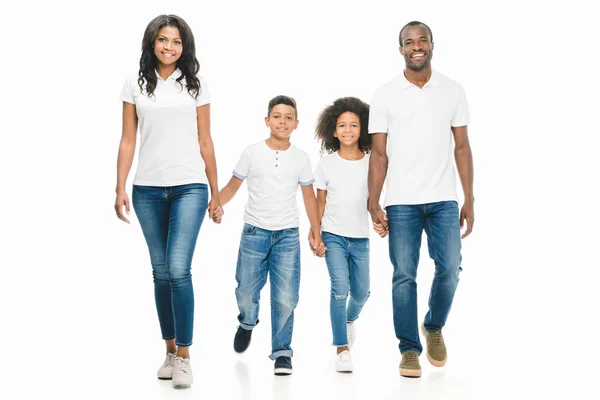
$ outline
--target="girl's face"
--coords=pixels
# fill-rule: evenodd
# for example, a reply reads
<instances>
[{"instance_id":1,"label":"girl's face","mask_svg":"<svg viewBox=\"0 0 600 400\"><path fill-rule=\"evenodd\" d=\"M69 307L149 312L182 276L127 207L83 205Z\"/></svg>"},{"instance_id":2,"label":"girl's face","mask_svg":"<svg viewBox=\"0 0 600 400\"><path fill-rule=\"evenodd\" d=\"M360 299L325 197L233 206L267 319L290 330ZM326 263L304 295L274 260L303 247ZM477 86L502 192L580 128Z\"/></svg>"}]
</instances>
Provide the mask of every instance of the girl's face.
<instances>
[{"instance_id":1,"label":"girl's face","mask_svg":"<svg viewBox=\"0 0 600 400\"><path fill-rule=\"evenodd\" d=\"M178 28L169 26L164 26L158 33L154 42L154 53L158 61L160 66L169 66L174 65L181 56L183 49L182 42Z\"/></svg>"},{"instance_id":2,"label":"girl's face","mask_svg":"<svg viewBox=\"0 0 600 400\"><path fill-rule=\"evenodd\" d=\"M340 142L341 146L354 146L358 141L360 137L361 126L359 117L355 114L351 112L345 112L339 116L337 120L336 129L334 135Z\"/></svg>"}]
</instances>

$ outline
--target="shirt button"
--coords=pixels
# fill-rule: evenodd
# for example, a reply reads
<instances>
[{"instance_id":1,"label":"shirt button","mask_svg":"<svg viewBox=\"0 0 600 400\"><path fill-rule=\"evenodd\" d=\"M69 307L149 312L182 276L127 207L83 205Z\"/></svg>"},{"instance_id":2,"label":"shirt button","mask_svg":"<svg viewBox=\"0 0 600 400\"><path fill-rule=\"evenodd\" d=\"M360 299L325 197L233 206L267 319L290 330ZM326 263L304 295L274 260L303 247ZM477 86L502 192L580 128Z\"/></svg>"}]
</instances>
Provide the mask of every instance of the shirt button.
<instances>
[{"instance_id":1,"label":"shirt button","mask_svg":"<svg viewBox=\"0 0 600 400\"><path fill-rule=\"evenodd\" d=\"M278 167L278 164L274 165L277 167Z\"/></svg>"}]
</instances>

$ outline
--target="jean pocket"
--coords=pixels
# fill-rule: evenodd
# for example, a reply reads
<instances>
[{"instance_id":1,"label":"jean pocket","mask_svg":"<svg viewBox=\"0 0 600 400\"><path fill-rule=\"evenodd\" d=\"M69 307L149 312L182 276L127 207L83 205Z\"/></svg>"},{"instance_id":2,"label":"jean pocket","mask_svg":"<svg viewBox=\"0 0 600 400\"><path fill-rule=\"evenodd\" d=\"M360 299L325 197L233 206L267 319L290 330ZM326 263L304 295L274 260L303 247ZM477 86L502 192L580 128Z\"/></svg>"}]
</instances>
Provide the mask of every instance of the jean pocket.
<instances>
[{"instance_id":1,"label":"jean pocket","mask_svg":"<svg viewBox=\"0 0 600 400\"><path fill-rule=\"evenodd\" d=\"M245 235L251 235L255 233L256 231L256 226L251 225L246 223L243 228L243 230L242 234Z\"/></svg>"}]
</instances>

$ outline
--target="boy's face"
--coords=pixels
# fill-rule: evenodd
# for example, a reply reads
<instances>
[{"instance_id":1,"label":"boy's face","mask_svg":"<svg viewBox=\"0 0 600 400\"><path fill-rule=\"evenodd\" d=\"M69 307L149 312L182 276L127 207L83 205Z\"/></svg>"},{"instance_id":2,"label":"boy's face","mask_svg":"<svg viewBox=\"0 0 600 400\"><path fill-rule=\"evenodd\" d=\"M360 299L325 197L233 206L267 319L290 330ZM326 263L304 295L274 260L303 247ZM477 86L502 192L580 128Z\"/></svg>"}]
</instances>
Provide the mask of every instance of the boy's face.
<instances>
[{"instance_id":1,"label":"boy's face","mask_svg":"<svg viewBox=\"0 0 600 400\"><path fill-rule=\"evenodd\" d=\"M295 116L294 107L282 104L278 104L272 108L270 115L264 119L266 126L270 128L271 135L281 140L289 139L293 130L297 128L299 122Z\"/></svg>"}]
</instances>

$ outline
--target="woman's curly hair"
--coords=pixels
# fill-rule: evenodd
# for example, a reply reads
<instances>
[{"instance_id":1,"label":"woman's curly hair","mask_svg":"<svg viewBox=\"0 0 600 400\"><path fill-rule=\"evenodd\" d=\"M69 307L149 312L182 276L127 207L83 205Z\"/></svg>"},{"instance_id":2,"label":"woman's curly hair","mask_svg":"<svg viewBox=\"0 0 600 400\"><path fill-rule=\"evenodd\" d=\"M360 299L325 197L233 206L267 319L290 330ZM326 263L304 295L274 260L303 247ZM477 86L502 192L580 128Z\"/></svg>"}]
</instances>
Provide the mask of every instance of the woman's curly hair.
<instances>
[{"instance_id":1,"label":"woman's curly hair","mask_svg":"<svg viewBox=\"0 0 600 400\"><path fill-rule=\"evenodd\" d=\"M176 15L159 15L150 22L146 28L142 42L142 52L139 63L140 65L138 82L141 92L145 82L147 95L152 98L157 84L156 74L155 70L158 65L158 61L154 53L154 42L160 30L166 26L174 27L179 30L183 47L182 53L175 66L180 69L182 74L177 80L180 84L184 77L188 93L196 99L201 91L200 82L197 76L200 66L196 56L195 41L192 31L188 24L180 17Z\"/></svg>"},{"instance_id":2,"label":"woman's curly hair","mask_svg":"<svg viewBox=\"0 0 600 400\"><path fill-rule=\"evenodd\" d=\"M360 123L360 136L358 142L358 146L361 151L366 154L370 153L371 145L371 138L368 131L369 105L356 97L344 97L336 100L322 111L318 117L315 136L321 143L321 153L332 153L340 149L340 140L334 136L339 116L346 112L351 112L358 116Z\"/></svg>"}]
</instances>

